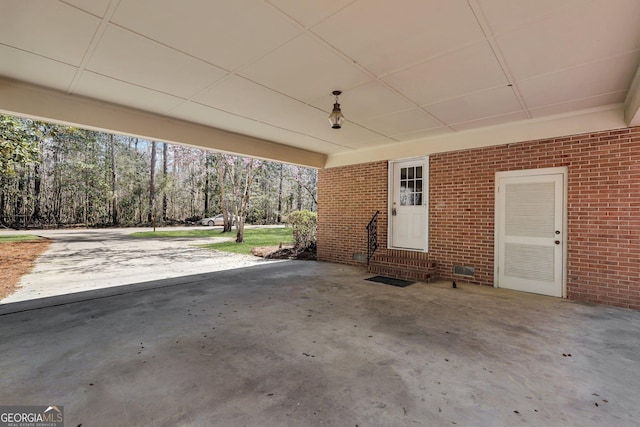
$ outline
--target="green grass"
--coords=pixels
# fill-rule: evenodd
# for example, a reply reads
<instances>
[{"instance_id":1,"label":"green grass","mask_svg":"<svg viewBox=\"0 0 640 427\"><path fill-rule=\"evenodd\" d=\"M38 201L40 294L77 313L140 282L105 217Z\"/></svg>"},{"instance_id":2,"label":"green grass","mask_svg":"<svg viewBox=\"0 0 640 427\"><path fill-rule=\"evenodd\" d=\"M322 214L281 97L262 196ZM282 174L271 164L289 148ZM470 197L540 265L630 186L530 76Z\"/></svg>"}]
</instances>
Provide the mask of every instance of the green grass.
<instances>
[{"instance_id":1,"label":"green grass","mask_svg":"<svg viewBox=\"0 0 640 427\"><path fill-rule=\"evenodd\" d=\"M229 242L225 242L199 245L197 246L204 248L243 254L250 254L251 248L263 246L278 246L280 243L285 244L289 244L293 243L293 234L291 228L283 227L276 228L246 228L244 235L244 243L235 243L236 234L235 229L229 233L222 233L220 229L203 230L203 229L192 230L144 232L140 232L132 233L131 236L138 238L194 238L227 237L233 240Z\"/></svg>"},{"instance_id":2,"label":"green grass","mask_svg":"<svg viewBox=\"0 0 640 427\"><path fill-rule=\"evenodd\" d=\"M230 233L230 237L234 238L234 241L209 244L198 246L210 249L243 254L250 254L251 248L265 246L278 246L280 243L285 244L289 244L293 243L293 233L291 228L280 227L276 228L245 229L244 238L244 243L235 243L235 231Z\"/></svg>"},{"instance_id":3,"label":"green grass","mask_svg":"<svg viewBox=\"0 0 640 427\"><path fill-rule=\"evenodd\" d=\"M30 235L27 234L23 235L16 235L0 236L0 243L11 242L16 242L33 241L40 240L43 238L42 237L34 235Z\"/></svg>"}]
</instances>

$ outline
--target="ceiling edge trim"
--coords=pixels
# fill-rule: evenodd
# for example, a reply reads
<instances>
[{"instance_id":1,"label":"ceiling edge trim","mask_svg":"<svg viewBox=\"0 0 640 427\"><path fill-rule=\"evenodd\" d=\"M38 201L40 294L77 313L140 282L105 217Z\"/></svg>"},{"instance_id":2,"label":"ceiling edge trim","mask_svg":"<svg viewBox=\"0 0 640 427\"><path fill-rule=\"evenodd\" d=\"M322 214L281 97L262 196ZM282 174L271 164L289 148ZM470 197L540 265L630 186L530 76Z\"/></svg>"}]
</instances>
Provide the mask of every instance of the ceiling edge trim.
<instances>
[{"instance_id":1,"label":"ceiling edge trim","mask_svg":"<svg viewBox=\"0 0 640 427\"><path fill-rule=\"evenodd\" d=\"M638 67L629 89L625 103L625 120L628 126L636 126L640 125L640 67Z\"/></svg>"},{"instance_id":2,"label":"ceiling edge trim","mask_svg":"<svg viewBox=\"0 0 640 427\"><path fill-rule=\"evenodd\" d=\"M329 155L325 164L326 168L355 164L412 157L423 156L431 154L535 140L581 134L586 133L627 127L624 117L624 108L621 103L600 108L586 110L573 114L564 114L535 119L524 120L513 123L441 135L395 144L375 147L368 149L351 152Z\"/></svg>"},{"instance_id":3,"label":"ceiling edge trim","mask_svg":"<svg viewBox=\"0 0 640 427\"><path fill-rule=\"evenodd\" d=\"M74 126L112 133L131 135L145 139L169 142L240 155L316 168L324 167L327 156L321 153L289 146L275 142L227 131L220 129L126 107L90 98L67 94L62 92L0 77L0 111L6 114L27 117L40 120L57 122Z\"/></svg>"}]
</instances>

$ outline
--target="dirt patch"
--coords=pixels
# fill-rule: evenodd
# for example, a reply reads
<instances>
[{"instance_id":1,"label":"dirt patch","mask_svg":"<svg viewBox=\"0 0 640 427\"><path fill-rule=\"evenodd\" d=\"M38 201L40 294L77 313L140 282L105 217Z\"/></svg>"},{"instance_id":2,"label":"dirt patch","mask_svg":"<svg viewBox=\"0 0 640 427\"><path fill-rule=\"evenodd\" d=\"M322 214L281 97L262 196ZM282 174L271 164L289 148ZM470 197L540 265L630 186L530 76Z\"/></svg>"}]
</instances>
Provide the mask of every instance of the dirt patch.
<instances>
[{"instance_id":1,"label":"dirt patch","mask_svg":"<svg viewBox=\"0 0 640 427\"><path fill-rule=\"evenodd\" d=\"M256 256L262 257L268 259L286 259L309 260L316 260L316 253L315 248L308 248L301 250L296 249L293 245L283 245L279 246L256 247L251 249L251 253Z\"/></svg>"},{"instance_id":2,"label":"dirt patch","mask_svg":"<svg viewBox=\"0 0 640 427\"><path fill-rule=\"evenodd\" d=\"M21 277L29 272L33 269L36 260L49 246L51 242L47 239L33 241L0 243L0 300L15 292Z\"/></svg>"},{"instance_id":3,"label":"dirt patch","mask_svg":"<svg viewBox=\"0 0 640 427\"><path fill-rule=\"evenodd\" d=\"M291 244L287 244L289 245L269 246L259 247L255 247L251 249L251 253L256 256L265 258L269 258L270 255L275 253L283 249L293 249L295 245Z\"/></svg>"}]
</instances>

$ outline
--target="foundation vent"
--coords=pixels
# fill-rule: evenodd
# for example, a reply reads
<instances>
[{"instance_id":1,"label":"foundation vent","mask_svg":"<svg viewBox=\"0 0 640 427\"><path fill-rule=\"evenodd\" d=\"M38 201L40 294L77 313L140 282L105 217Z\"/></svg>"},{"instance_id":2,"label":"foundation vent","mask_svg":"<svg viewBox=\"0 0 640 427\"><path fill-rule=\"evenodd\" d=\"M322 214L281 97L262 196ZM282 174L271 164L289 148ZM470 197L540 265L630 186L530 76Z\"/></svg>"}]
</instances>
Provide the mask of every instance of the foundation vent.
<instances>
[{"instance_id":1,"label":"foundation vent","mask_svg":"<svg viewBox=\"0 0 640 427\"><path fill-rule=\"evenodd\" d=\"M353 253L352 258L353 261L360 262L367 262L367 255L362 253Z\"/></svg>"},{"instance_id":2,"label":"foundation vent","mask_svg":"<svg viewBox=\"0 0 640 427\"><path fill-rule=\"evenodd\" d=\"M457 265L453 267L453 273L457 275L472 276L474 276L475 272L475 268L474 267Z\"/></svg>"}]
</instances>

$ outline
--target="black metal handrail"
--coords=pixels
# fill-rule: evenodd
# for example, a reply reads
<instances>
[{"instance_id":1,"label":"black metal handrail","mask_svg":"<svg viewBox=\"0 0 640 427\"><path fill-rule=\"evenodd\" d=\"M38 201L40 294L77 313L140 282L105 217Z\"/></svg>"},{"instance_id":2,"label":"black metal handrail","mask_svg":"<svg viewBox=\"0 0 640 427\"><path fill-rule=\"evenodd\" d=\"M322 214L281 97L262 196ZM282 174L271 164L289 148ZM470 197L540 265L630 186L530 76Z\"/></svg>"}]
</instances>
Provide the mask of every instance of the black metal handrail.
<instances>
[{"instance_id":1,"label":"black metal handrail","mask_svg":"<svg viewBox=\"0 0 640 427\"><path fill-rule=\"evenodd\" d=\"M366 228L367 228L368 236L367 261L367 265L369 265L371 259L374 253L378 247L377 234L377 223L379 211L376 211Z\"/></svg>"}]
</instances>

